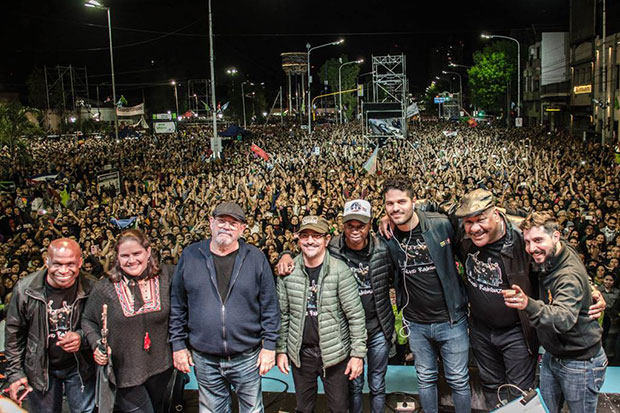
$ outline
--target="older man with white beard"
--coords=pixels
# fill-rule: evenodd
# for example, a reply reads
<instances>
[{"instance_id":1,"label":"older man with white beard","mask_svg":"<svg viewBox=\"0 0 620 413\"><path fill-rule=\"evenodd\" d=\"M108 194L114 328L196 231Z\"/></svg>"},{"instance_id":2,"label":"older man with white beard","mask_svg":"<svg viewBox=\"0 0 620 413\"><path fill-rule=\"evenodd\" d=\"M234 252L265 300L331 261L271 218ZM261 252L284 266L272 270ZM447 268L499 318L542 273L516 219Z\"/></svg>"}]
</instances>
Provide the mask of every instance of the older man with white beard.
<instances>
[{"instance_id":1,"label":"older man with white beard","mask_svg":"<svg viewBox=\"0 0 620 413\"><path fill-rule=\"evenodd\" d=\"M176 269L172 284L169 338L173 351L174 367L183 372L190 372L190 366L194 366L199 388L199 409L201 413L231 411L231 384L239 397L239 412L263 412L263 407L260 376L265 374L275 365L275 351L280 325L280 315L273 276L269 263L260 250L243 242L240 237L246 226L245 212L236 203L224 202L216 207L210 221L212 238L191 245L184 250Z\"/></svg>"}]
</instances>

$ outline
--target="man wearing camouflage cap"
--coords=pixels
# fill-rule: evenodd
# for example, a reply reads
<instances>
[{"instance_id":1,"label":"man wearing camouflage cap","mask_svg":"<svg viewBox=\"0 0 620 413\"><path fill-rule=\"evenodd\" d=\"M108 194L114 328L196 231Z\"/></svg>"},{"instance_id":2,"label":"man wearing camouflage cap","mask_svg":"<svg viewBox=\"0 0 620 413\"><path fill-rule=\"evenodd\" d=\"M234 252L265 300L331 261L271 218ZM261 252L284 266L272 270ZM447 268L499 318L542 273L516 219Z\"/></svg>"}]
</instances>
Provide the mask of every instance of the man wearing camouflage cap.
<instances>
[{"instance_id":1,"label":"man wearing camouflage cap","mask_svg":"<svg viewBox=\"0 0 620 413\"><path fill-rule=\"evenodd\" d=\"M529 275L530 261L525 249L522 233L496 206L493 194L485 189L475 189L464 196L454 215L463 222L457 233L456 253L465 268L466 282L470 306L470 342L479 369L479 373L488 409L498 404L497 389L504 383L514 384L525 390L535 387L535 365L538 347L535 333L524 313L505 306L502 292L515 283L530 294L534 291ZM502 394L502 399L508 399L507 394Z\"/></svg>"},{"instance_id":2,"label":"man wearing camouflage cap","mask_svg":"<svg viewBox=\"0 0 620 413\"><path fill-rule=\"evenodd\" d=\"M343 262L331 256L327 249L330 240L329 225L325 219L317 216L307 216L302 219L298 236L298 244L303 253L295 258L293 271L288 276L277 279L277 289L281 312L281 325L277 347L277 366L285 374L289 374L289 360L291 361L297 401L296 412L313 412L316 402L318 377L322 378L330 412L348 412L349 380L353 380L363 372L363 360L366 354L366 334L364 310L359 296L357 284L348 266Z\"/></svg>"},{"instance_id":3,"label":"man wearing camouflage cap","mask_svg":"<svg viewBox=\"0 0 620 413\"><path fill-rule=\"evenodd\" d=\"M506 294L512 294L512 285L517 285L529 296L536 295L530 274L531 260L525 249L525 242L521 230L517 227L523 219L506 215L495 206L495 198L490 191L479 188L468 193L462 198L459 206L454 212L454 217L462 221L458 231L456 253L465 268L466 282L470 306L470 341L478 367L487 407L492 408L498 404L497 390L501 384L513 384L525 390L535 387L535 374L538 351L538 339L526 313L505 306L502 291ZM595 298L596 303L590 307L591 317L598 317L605 306L604 300L599 300L600 293ZM502 399L510 399L510 393L500 393Z\"/></svg>"}]
</instances>

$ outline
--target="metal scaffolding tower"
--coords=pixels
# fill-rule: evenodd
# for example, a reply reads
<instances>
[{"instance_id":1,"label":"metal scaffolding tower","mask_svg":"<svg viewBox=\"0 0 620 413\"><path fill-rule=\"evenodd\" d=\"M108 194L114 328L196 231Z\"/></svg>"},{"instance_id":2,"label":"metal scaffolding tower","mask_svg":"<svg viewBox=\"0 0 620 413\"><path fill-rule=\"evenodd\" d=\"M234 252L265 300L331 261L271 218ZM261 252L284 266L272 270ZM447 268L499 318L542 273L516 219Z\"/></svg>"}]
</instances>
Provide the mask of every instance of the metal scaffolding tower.
<instances>
[{"instance_id":1,"label":"metal scaffolding tower","mask_svg":"<svg viewBox=\"0 0 620 413\"><path fill-rule=\"evenodd\" d=\"M386 56L372 56L373 84L373 88L375 103L398 102L402 104L404 109L406 104L407 83L406 72L406 59L405 55L392 56L388 55Z\"/></svg>"},{"instance_id":2,"label":"metal scaffolding tower","mask_svg":"<svg viewBox=\"0 0 620 413\"><path fill-rule=\"evenodd\" d=\"M75 111L78 108L89 104L88 78L86 67L75 67L71 65L67 66L60 66L50 67L44 66L44 70L46 89L46 97L47 109L58 109L62 108L63 111L71 110Z\"/></svg>"},{"instance_id":3,"label":"metal scaffolding tower","mask_svg":"<svg viewBox=\"0 0 620 413\"><path fill-rule=\"evenodd\" d=\"M186 82L187 86L188 108L195 113L203 113L208 117L208 111L206 110L205 103L211 110L215 106L210 101L210 81L207 79L191 79Z\"/></svg>"},{"instance_id":4,"label":"metal scaffolding tower","mask_svg":"<svg viewBox=\"0 0 620 413\"><path fill-rule=\"evenodd\" d=\"M365 136L392 136L396 133L406 137L407 127L407 121L406 117L408 84L406 76L406 55L398 55L376 56L372 55L372 71L373 103L366 102L362 108L364 118L363 127ZM386 122L391 122L388 128L380 132L376 130L372 131L368 128L373 119L382 119Z\"/></svg>"}]
</instances>

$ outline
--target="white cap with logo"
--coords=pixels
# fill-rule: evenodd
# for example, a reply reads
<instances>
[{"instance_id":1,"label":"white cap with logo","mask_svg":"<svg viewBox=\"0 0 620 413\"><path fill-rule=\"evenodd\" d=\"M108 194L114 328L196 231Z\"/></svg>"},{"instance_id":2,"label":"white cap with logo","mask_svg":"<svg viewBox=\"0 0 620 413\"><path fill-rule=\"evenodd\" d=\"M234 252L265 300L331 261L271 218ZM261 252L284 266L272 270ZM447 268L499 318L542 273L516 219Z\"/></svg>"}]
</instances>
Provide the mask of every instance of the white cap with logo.
<instances>
[{"instance_id":1,"label":"white cap with logo","mask_svg":"<svg viewBox=\"0 0 620 413\"><path fill-rule=\"evenodd\" d=\"M343 223L352 220L357 220L365 224L369 223L372 217L371 212L371 206L369 202L365 200L358 199L349 201L345 204L343 216Z\"/></svg>"}]
</instances>

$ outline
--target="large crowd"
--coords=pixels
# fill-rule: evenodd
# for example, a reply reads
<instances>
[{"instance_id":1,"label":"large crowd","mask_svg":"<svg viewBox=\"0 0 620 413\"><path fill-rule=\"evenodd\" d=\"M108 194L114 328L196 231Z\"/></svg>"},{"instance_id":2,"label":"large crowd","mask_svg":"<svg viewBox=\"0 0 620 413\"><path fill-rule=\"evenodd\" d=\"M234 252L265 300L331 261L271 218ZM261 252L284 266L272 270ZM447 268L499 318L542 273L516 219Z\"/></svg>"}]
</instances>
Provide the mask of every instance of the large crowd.
<instances>
[{"instance_id":1,"label":"large crowd","mask_svg":"<svg viewBox=\"0 0 620 413\"><path fill-rule=\"evenodd\" d=\"M72 238L80 245L84 262L82 270L100 278L110 271L117 251L115 243L123 229L140 228L147 234L162 264L177 264L185 247L211 236L209 220L214 207L224 201L235 201L248 217L243 238L263 252L274 270L282 251L299 252L295 237L304 216L322 216L331 223L333 236L343 233L342 210L349 199L367 199L373 210L372 229L377 232L384 212L381 191L386 179L397 174L411 177L416 199L440 203L460 200L464 194L480 187L494 193L498 205L511 211L550 212L558 220L564 238L578 251L594 284L603 293L608 308L602 321L605 339L618 330L620 260L620 232L617 219L620 208L620 166L615 163L612 150L593 141L576 138L566 132L529 128L512 129L474 128L452 123L427 122L412 126L406 138L381 139L374 173L368 173L368 162L378 142L363 136L360 125L318 127L311 137L296 127L267 126L252 128L249 135L226 141L220 157L214 157L210 149L210 128L191 125L172 135L143 135L138 138L118 141L97 137L32 141L29 146L29 162L16 161L5 168L2 180L14 183L14 189L0 193L0 245L1 297L6 305L17 280L43 267L50 242L59 237ZM97 175L114 170L120 174L119 185L98 185ZM613 339L604 344L611 359L620 355ZM268 159L255 155L250 146L256 145L268 154Z\"/></svg>"},{"instance_id":2,"label":"large crowd","mask_svg":"<svg viewBox=\"0 0 620 413\"><path fill-rule=\"evenodd\" d=\"M389 139L378 151L377 174L368 174L363 167L376 145L363 137L360 128L324 127L310 138L300 130L271 127L256 128L250 137L226 142L220 160L211 156L208 128L189 127L175 135L148 135L118 142L98 138L37 141L30 146L32 165L10 164L2 179L15 182L16 191L1 194L0 234L2 238L0 260L3 276L4 298L15 281L43 264L42 254L50 240L61 235L76 238L86 255L87 269L99 277L106 269L113 249L111 244L124 222L111 221L134 218L132 224L146 230L155 243L164 262L176 263L184 247L209 235L207 221L210 211L219 200L236 200L247 212L250 220L244 237L265 252L272 264L280 251L294 249L293 236L303 215L319 214L333 221L336 233L343 231L338 215L347 199L364 198L371 202L376 218L381 217L380 189L385 178L397 172L412 176L417 198L438 201L458 199L466 192L477 187L487 188L497 196L500 205L525 212L551 210L563 224L566 239L579 249L598 285L608 273L616 277L619 271L620 239L617 222L620 203L618 178L619 170L613 161L613 153L594 142L574 138L564 132L548 133L539 129L492 129L459 127L451 124L428 123L411 129L409 139ZM97 188L97 175L107 168L118 170L121 178L119 188ZM250 152L251 143L263 148L271 157L266 161ZM34 181L28 178L41 175L53 176L50 180ZM457 130L457 136L447 136L442 132Z\"/></svg>"}]
</instances>

